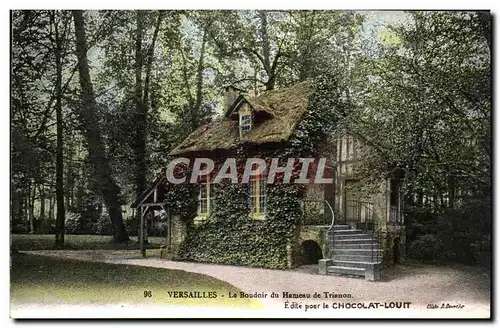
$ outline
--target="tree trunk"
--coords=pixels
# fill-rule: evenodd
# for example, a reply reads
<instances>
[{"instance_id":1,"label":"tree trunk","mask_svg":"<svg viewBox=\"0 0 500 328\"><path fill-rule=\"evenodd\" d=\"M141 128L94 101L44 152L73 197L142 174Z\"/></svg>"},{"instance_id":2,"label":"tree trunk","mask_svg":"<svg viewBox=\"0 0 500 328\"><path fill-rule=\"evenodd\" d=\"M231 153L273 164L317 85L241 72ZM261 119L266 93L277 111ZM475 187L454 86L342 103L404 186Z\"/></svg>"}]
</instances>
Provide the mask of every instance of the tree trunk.
<instances>
[{"instance_id":1,"label":"tree trunk","mask_svg":"<svg viewBox=\"0 0 500 328\"><path fill-rule=\"evenodd\" d=\"M79 209L81 209L83 206L83 200L85 192L84 187L82 183L77 183L76 190L76 192L74 204L74 208Z\"/></svg>"},{"instance_id":2,"label":"tree trunk","mask_svg":"<svg viewBox=\"0 0 500 328\"><path fill-rule=\"evenodd\" d=\"M30 233L34 233L34 222L32 206L31 207L32 201L32 194L33 186L31 181L29 181L28 185L27 196L27 200L25 208L25 213L29 227L29 231Z\"/></svg>"},{"instance_id":3,"label":"tree trunk","mask_svg":"<svg viewBox=\"0 0 500 328\"><path fill-rule=\"evenodd\" d=\"M456 198L456 185L454 176L451 176L451 174L448 178L448 192L449 202L448 204L449 208L453 209L455 208Z\"/></svg>"},{"instance_id":4,"label":"tree trunk","mask_svg":"<svg viewBox=\"0 0 500 328\"><path fill-rule=\"evenodd\" d=\"M202 40L201 48L200 53L200 57L198 58L196 78L196 91L195 98L193 99L190 92L189 85L189 80L186 73L187 66L186 65L186 60L183 54L182 58L184 66L183 67L183 71L184 81L186 88L188 98L189 102L190 118L190 124L193 131L199 127L201 118L200 111L203 98L202 89L203 91L203 76L204 64L205 48L207 40L207 28L205 28Z\"/></svg>"},{"instance_id":5,"label":"tree trunk","mask_svg":"<svg viewBox=\"0 0 500 328\"><path fill-rule=\"evenodd\" d=\"M272 90L274 90L276 82L276 75L273 71L270 75L268 80L266 84L266 89L267 91Z\"/></svg>"},{"instance_id":6,"label":"tree trunk","mask_svg":"<svg viewBox=\"0 0 500 328\"><path fill-rule=\"evenodd\" d=\"M136 133L133 139L135 160L135 174L136 196L138 197L146 188L145 146L147 116L143 99L142 69L144 64L142 45L144 34L144 11L136 11L135 54L135 102L136 106L135 111L135 119Z\"/></svg>"},{"instance_id":7,"label":"tree trunk","mask_svg":"<svg viewBox=\"0 0 500 328\"><path fill-rule=\"evenodd\" d=\"M205 50L207 34L207 30L205 28L203 35L200 53L200 55L197 67L197 71L196 94L196 100L195 107L197 112L199 113L201 108L203 97L203 80L204 62Z\"/></svg>"},{"instance_id":8,"label":"tree trunk","mask_svg":"<svg viewBox=\"0 0 500 328\"><path fill-rule=\"evenodd\" d=\"M54 222L54 203L53 199L52 192L50 193L49 202L49 210L48 217L51 224Z\"/></svg>"},{"instance_id":9,"label":"tree trunk","mask_svg":"<svg viewBox=\"0 0 500 328\"><path fill-rule=\"evenodd\" d=\"M39 188L40 206L39 222L44 222L45 220L45 193L44 186L40 184Z\"/></svg>"},{"instance_id":10,"label":"tree trunk","mask_svg":"<svg viewBox=\"0 0 500 328\"><path fill-rule=\"evenodd\" d=\"M59 36L58 22L53 21L54 26L55 42L56 77L55 89L56 91L56 100L55 104L56 114L56 194L57 212L56 227L55 242L56 246L60 247L64 246L65 222L65 212L64 189L64 178L63 174L64 170L63 155L63 127L62 104L62 60L61 53L62 49L61 44L61 40Z\"/></svg>"},{"instance_id":11,"label":"tree trunk","mask_svg":"<svg viewBox=\"0 0 500 328\"><path fill-rule=\"evenodd\" d=\"M310 77L311 77L312 66L311 49L311 40L313 36L315 18L317 14L316 12L304 12L299 14L301 18L300 28L298 37L300 44L304 44L298 54L299 69L299 81L303 81Z\"/></svg>"},{"instance_id":12,"label":"tree trunk","mask_svg":"<svg viewBox=\"0 0 500 328\"><path fill-rule=\"evenodd\" d=\"M138 197L147 187L146 183L147 161L146 154L147 122L149 107L149 95L151 79L151 73L154 56L154 50L160 27L163 15L162 11L159 13L154 32L151 44L148 50L147 57L144 87L142 85L142 71L144 64L144 60L142 42L144 38L144 17L142 12L138 11L137 16L136 43L136 47L135 51L136 55L135 72L136 83L135 87L136 107L136 133L134 142L135 146L136 166L136 196Z\"/></svg>"},{"instance_id":13,"label":"tree trunk","mask_svg":"<svg viewBox=\"0 0 500 328\"><path fill-rule=\"evenodd\" d=\"M182 47L180 47L180 50L182 62L182 73L183 81L186 93L186 97L188 100L188 116L189 122L191 126L191 130L193 131L199 127L197 114L194 109L195 105L195 101L191 95L190 84L189 78L187 72L188 72L187 61Z\"/></svg>"},{"instance_id":14,"label":"tree trunk","mask_svg":"<svg viewBox=\"0 0 500 328\"><path fill-rule=\"evenodd\" d=\"M30 218L29 214L30 214L29 210L30 198L30 189L29 189L27 194L25 194L25 196L23 204L23 213L24 223L27 229L27 231L30 231Z\"/></svg>"},{"instance_id":15,"label":"tree trunk","mask_svg":"<svg viewBox=\"0 0 500 328\"><path fill-rule=\"evenodd\" d=\"M270 46L268 34L268 27L267 16L266 11L262 10L261 10L257 13L259 13L260 21L261 22L260 27L260 36L262 40L262 46L263 60L264 68L267 74L269 74L271 70L270 50Z\"/></svg>"},{"instance_id":16,"label":"tree trunk","mask_svg":"<svg viewBox=\"0 0 500 328\"><path fill-rule=\"evenodd\" d=\"M99 122L99 114L89 70L87 55L87 45L83 14L82 10L73 11L75 28L76 46L76 55L78 59L78 65L79 77L81 88L82 101L83 107L76 113L82 126L82 132L87 142L90 162L95 173L95 176L100 183L100 191L106 205L113 227L113 240L116 242L124 242L129 240L128 234L124 226L121 209L121 205L119 196L120 192L120 188L113 178L111 168L105 153L105 148L102 140Z\"/></svg>"},{"instance_id":17,"label":"tree trunk","mask_svg":"<svg viewBox=\"0 0 500 328\"><path fill-rule=\"evenodd\" d=\"M159 31L160 26L162 21L164 12L160 11L157 21L151 45L148 51L148 54L146 68L146 72L144 88L143 104L144 104L146 115L149 108L149 95L151 80L151 75L152 65L154 57L154 50Z\"/></svg>"},{"instance_id":18,"label":"tree trunk","mask_svg":"<svg viewBox=\"0 0 500 328\"><path fill-rule=\"evenodd\" d=\"M66 172L64 193L65 197L65 206L66 210L71 209L72 204L71 203L73 184L74 184L73 179L73 174L71 165L71 161L68 161L65 166L66 168L65 172ZM68 158L73 158L72 154L70 153L71 154L67 154Z\"/></svg>"},{"instance_id":19,"label":"tree trunk","mask_svg":"<svg viewBox=\"0 0 500 328\"><path fill-rule=\"evenodd\" d=\"M31 233L36 233L36 224L35 220L36 220L34 213L34 207L36 195L36 184L33 184L29 198L29 211L30 225L30 229Z\"/></svg>"},{"instance_id":20,"label":"tree trunk","mask_svg":"<svg viewBox=\"0 0 500 328\"><path fill-rule=\"evenodd\" d=\"M10 215L11 221L10 219L11 227L11 231L14 226L18 224L16 223L19 222L19 217L18 219L20 201L19 200L19 193L14 191L12 194L10 211Z\"/></svg>"},{"instance_id":21,"label":"tree trunk","mask_svg":"<svg viewBox=\"0 0 500 328\"><path fill-rule=\"evenodd\" d=\"M264 70L265 70L267 75L266 90L273 90L275 86L276 78L276 73L274 68L272 67L271 62L270 43L268 33L268 28L267 13L263 10L259 10L259 15L261 24L260 25L260 29L259 33L262 40L262 49ZM278 57L273 60L278 61Z\"/></svg>"},{"instance_id":22,"label":"tree trunk","mask_svg":"<svg viewBox=\"0 0 500 328\"><path fill-rule=\"evenodd\" d=\"M26 217L24 215L24 210L25 202L22 192L19 196L18 221L18 223L22 225L24 227L26 227L26 220L25 222Z\"/></svg>"}]
</instances>

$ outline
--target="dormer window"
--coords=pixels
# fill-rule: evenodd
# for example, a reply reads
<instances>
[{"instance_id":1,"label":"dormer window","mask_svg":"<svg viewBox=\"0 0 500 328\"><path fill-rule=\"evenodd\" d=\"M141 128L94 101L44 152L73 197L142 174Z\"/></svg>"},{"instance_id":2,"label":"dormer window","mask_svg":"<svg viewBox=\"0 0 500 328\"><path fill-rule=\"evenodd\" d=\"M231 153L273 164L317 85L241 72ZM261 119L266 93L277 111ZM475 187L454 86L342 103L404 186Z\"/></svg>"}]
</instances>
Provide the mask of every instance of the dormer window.
<instances>
[{"instance_id":1,"label":"dormer window","mask_svg":"<svg viewBox=\"0 0 500 328\"><path fill-rule=\"evenodd\" d=\"M241 117L240 126L241 132L244 133L249 132L251 128L252 119L251 115L242 115Z\"/></svg>"},{"instance_id":2,"label":"dormer window","mask_svg":"<svg viewBox=\"0 0 500 328\"><path fill-rule=\"evenodd\" d=\"M247 133L251 130L252 126L252 111L247 107L249 106L244 106L240 109L239 114L239 123L240 137Z\"/></svg>"}]
</instances>

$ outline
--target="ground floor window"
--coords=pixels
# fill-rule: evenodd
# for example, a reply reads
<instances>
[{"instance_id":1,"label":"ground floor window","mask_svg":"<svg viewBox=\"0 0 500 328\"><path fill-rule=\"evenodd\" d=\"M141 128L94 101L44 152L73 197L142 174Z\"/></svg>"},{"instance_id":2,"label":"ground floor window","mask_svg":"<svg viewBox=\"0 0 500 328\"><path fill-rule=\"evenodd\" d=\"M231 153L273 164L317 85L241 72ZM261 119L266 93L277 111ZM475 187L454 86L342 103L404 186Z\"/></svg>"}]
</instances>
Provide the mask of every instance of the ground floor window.
<instances>
[{"instance_id":1,"label":"ground floor window","mask_svg":"<svg viewBox=\"0 0 500 328\"><path fill-rule=\"evenodd\" d=\"M207 176L202 177L199 185L198 204L198 210L197 212L198 216L207 216L210 214L213 207L213 193L212 186Z\"/></svg>"},{"instance_id":2,"label":"ground floor window","mask_svg":"<svg viewBox=\"0 0 500 328\"><path fill-rule=\"evenodd\" d=\"M249 181L250 193L250 200L251 212L254 217L258 218L263 217L266 211L266 178L262 175L258 175L254 176L251 176Z\"/></svg>"}]
</instances>

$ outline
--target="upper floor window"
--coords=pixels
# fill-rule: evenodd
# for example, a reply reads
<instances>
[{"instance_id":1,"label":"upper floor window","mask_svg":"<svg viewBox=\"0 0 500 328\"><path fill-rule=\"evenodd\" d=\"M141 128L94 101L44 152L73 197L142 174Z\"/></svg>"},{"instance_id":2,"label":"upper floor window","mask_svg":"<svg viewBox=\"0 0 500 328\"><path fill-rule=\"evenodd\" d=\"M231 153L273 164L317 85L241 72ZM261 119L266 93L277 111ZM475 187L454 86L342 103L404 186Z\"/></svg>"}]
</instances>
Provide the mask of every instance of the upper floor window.
<instances>
[{"instance_id":1,"label":"upper floor window","mask_svg":"<svg viewBox=\"0 0 500 328\"><path fill-rule=\"evenodd\" d=\"M359 148L357 141L352 137L350 136L346 136L339 140L338 147L338 151L340 156L339 160L342 161L346 161L358 159L357 158L358 147Z\"/></svg>"},{"instance_id":2,"label":"upper floor window","mask_svg":"<svg viewBox=\"0 0 500 328\"><path fill-rule=\"evenodd\" d=\"M240 110L239 117L239 123L240 137L251 130L252 126L252 113L250 109L246 106Z\"/></svg>"}]
</instances>

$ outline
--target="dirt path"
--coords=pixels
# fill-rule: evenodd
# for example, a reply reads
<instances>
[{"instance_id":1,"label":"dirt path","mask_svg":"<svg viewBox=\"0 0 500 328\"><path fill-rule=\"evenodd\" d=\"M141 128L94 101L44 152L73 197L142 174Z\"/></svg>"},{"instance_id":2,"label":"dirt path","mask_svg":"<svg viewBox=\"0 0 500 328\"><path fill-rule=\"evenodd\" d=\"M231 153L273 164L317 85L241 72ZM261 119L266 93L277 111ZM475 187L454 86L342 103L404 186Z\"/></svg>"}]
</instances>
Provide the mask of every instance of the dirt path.
<instances>
[{"instance_id":1,"label":"dirt path","mask_svg":"<svg viewBox=\"0 0 500 328\"><path fill-rule=\"evenodd\" d=\"M325 276L303 272L299 270L277 270L197 263L169 261L151 258L120 258L108 252L56 251L39 251L32 254L57 256L87 260L184 270L209 275L227 282L250 294L267 294L265 298L258 298L273 313L304 317L324 316L329 317L448 317L489 317L490 309L490 276L478 269L467 267L444 267L428 265L400 265L384 272L384 280L377 282L369 282L362 279L337 276ZM380 302L379 309L332 309L333 303L361 303L369 304ZM408 309L390 309L392 302L410 302ZM285 291L291 294L309 294L310 298L295 298L284 295ZM302 308L294 309L285 308L287 300L290 307L294 301ZM458 307L446 309L441 309L442 304ZM276 292L280 298L270 298L271 292ZM322 309L323 303L330 305L328 310ZM428 308L430 303L440 308L434 309ZM315 303L320 305L319 309L311 308ZM313 297L317 291L319 298ZM305 311L306 304L310 308ZM326 293L332 294L329 298ZM394 307L399 303L393 303Z\"/></svg>"}]
</instances>

